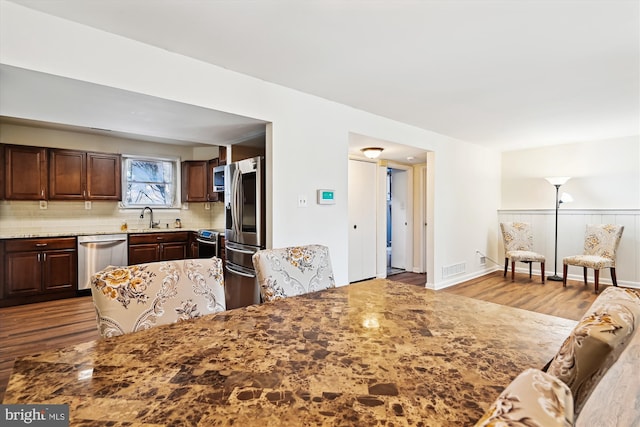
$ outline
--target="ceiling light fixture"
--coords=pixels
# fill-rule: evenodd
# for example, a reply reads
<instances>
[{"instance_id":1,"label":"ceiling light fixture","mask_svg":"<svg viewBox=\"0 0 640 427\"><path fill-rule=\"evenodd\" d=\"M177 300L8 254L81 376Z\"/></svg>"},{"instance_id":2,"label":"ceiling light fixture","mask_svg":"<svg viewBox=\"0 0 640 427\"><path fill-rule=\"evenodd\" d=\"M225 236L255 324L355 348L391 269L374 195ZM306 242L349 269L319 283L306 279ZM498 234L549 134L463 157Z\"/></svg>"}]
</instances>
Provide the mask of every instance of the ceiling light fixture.
<instances>
[{"instance_id":1,"label":"ceiling light fixture","mask_svg":"<svg viewBox=\"0 0 640 427\"><path fill-rule=\"evenodd\" d=\"M369 147L361 149L366 158L374 159L380 156L380 155L383 150L383 148L377 147Z\"/></svg>"}]
</instances>

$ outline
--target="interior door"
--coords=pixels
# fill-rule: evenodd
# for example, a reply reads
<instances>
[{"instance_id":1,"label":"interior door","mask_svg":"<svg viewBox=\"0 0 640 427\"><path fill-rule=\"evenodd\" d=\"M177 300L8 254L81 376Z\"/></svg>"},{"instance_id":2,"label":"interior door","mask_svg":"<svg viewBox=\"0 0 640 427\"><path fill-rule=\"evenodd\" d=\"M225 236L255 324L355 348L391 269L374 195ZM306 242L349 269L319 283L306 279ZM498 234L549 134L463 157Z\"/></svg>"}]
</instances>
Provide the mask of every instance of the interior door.
<instances>
[{"instance_id":1,"label":"interior door","mask_svg":"<svg viewBox=\"0 0 640 427\"><path fill-rule=\"evenodd\" d=\"M348 205L349 227L349 272L348 276L349 282L367 279L376 276L376 173L377 167L375 163L353 160L349 160L348 175Z\"/></svg>"},{"instance_id":2,"label":"interior door","mask_svg":"<svg viewBox=\"0 0 640 427\"><path fill-rule=\"evenodd\" d=\"M407 262L406 263L407 255L406 251L407 241L407 207L408 203L407 188L407 171L396 169L392 169L391 174L391 216L392 220L391 229L391 267L406 270Z\"/></svg>"}]
</instances>

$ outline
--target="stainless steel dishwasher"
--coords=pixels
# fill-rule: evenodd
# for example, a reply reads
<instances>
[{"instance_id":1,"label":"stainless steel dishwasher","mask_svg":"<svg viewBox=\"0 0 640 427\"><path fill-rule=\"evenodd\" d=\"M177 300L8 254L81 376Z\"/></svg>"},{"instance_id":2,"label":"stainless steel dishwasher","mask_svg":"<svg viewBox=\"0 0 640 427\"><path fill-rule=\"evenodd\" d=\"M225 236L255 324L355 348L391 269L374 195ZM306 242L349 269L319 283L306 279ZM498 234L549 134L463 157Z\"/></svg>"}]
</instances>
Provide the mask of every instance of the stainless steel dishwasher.
<instances>
[{"instance_id":1,"label":"stainless steel dishwasher","mask_svg":"<svg viewBox=\"0 0 640 427\"><path fill-rule=\"evenodd\" d=\"M119 266L124 266L128 264L128 255L127 234L107 234L101 235L78 236L78 291L86 290L90 288L90 280L92 275L110 265Z\"/></svg>"}]
</instances>

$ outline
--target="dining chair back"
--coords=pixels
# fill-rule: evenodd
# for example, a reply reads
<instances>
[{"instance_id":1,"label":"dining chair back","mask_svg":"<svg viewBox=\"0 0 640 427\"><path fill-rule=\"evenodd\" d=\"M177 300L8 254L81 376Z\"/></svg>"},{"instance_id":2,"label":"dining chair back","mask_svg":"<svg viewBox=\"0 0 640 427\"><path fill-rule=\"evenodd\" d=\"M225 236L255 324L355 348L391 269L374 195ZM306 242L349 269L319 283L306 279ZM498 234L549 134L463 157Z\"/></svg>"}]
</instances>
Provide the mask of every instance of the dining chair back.
<instances>
[{"instance_id":1,"label":"dining chair back","mask_svg":"<svg viewBox=\"0 0 640 427\"><path fill-rule=\"evenodd\" d=\"M204 259L190 259L177 261L155 262L121 267L110 266L92 276L90 283L92 296L97 315L98 329L102 337L112 337L197 317L207 314L223 311L226 309L222 263L218 257Z\"/></svg>"},{"instance_id":2,"label":"dining chair back","mask_svg":"<svg viewBox=\"0 0 640 427\"><path fill-rule=\"evenodd\" d=\"M590 224L586 226L584 247L584 251L582 255L567 256L563 258L563 286L566 288L568 267L570 265L579 266L583 267L583 275L585 287L587 284L587 269L590 268L594 269L594 280L595 292L597 295L599 288L599 270L605 268L610 268L610 272L613 285L617 287L616 268L616 253L625 227L621 225L605 224Z\"/></svg>"},{"instance_id":3,"label":"dining chair back","mask_svg":"<svg viewBox=\"0 0 640 427\"><path fill-rule=\"evenodd\" d=\"M500 224L503 240L505 252L505 263L503 276L506 277L509 260L511 263L511 279L515 282L515 265L517 261L529 264L529 278L532 278L532 263L539 262L541 266L541 282L545 283L545 256L533 251L533 235L530 223L520 222L505 222Z\"/></svg>"},{"instance_id":4,"label":"dining chair back","mask_svg":"<svg viewBox=\"0 0 640 427\"><path fill-rule=\"evenodd\" d=\"M335 287L335 284L328 247L315 244L311 245L262 250L255 253L252 258L253 264L256 271L263 303L279 299Z\"/></svg>"}]
</instances>

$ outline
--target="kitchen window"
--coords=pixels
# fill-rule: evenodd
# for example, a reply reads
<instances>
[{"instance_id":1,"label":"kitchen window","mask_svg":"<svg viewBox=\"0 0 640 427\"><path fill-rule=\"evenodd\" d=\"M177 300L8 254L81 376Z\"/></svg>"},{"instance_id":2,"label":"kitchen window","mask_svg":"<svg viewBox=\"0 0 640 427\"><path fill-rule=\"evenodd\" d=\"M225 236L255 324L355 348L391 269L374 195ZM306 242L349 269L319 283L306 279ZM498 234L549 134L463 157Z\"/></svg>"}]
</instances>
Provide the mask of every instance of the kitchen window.
<instances>
[{"instance_id":1,"label":"kitchen window","mask_svg":"<svg viewBox=\"0 0 640 427\"><path fill-rule=\"evenodd\" d=\"M145 206L164 208L175 207L177 188L177 178L178 159L156 158L151 157L123 156L124 169L123 178L123 207L139 208Z\"/></svg>"}]
</instances>

